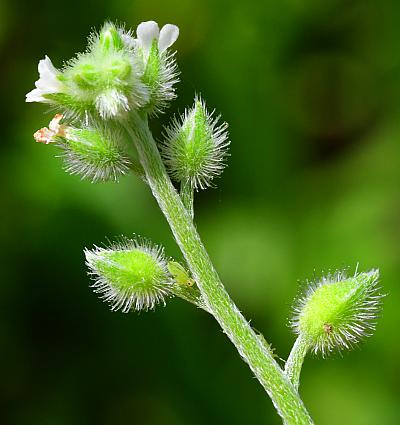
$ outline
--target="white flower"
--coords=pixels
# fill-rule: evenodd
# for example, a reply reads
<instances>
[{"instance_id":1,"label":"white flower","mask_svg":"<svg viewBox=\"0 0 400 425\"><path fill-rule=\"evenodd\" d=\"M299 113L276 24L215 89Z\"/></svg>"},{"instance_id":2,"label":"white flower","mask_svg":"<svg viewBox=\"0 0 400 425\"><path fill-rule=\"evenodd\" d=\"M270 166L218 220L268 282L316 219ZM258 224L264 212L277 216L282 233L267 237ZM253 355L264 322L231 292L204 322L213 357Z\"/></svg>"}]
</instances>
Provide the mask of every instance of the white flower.
<instances>
[{"instance_id":1,"label":"white flower","mask_svg":"<svg viewBox=\"0 0 400 425\"><path fill-rule=\"evenodd\" d=\"M145 54L146 60L151 49L154 39L158 40L158 49L160 54L167 50L171 46L172 46L177 39L179 35L179 29L176 25L168 24L164 25L160 32L158 24L154 21L143 22L137 26L137 37L136 41L138 46L142 48Z\"/></svg>"},{"instance_id":2,"label":"white flower","mask_svg":"<svg viewBox=\"0 0 400 425\"><path fill-rule=\"evenodd\" d=\"M26 102L50 102L43 95L62 92L63 85L57 77L60 73L53 65L49 57L45 55L45 59L40 60L38 65L38 69L40 78L35 83L36 88L34 89L26 95Z\"/></svg>"}]
</instances>

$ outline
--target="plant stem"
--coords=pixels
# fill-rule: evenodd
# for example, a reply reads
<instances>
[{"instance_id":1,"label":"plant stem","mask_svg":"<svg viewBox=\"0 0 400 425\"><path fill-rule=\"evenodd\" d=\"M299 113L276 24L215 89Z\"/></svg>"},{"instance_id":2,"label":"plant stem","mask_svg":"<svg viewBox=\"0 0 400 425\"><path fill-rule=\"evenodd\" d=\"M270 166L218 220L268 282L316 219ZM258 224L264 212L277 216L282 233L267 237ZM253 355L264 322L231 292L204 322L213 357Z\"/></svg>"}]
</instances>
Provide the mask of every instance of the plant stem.
<instances>
[{"instance_id":1,"label":"plant stem","mask_svg":"<svg viewBox=\"0 0 400 425\"><path fill-rule=\"evenodd\" d=\"M180 194L182 202L186 208L190 215L193 220L194 214L194 191L193 186L189 180L185 181L181 181Z\"/></svg>"},{"instance_id":2,"label":"plant stem","mask_svg":"<svg viewBox=\"0 0 400 425\"><path fill-rule=\"evenodd\" d=\"M293 425L298 424L305 425L313 423L297 392L274 359L268 349L257 336L231 299L220 280L202 243L188 211L183 204L180 197L173 186L166 171L155 142L149 129L146 117L134 115L131 122L125 124L125 128L130 134L134 141L151 190L167 220L177 242L198 285L207 308L213 315L269 395L279 414L287 425Z\"/></svg>"},{"instance_id":3,"label":"plant stem","mask_svg":"<svg viewBox=\"0 0 400 425\"><path fill-rule=\"evenodd\" d=\"M301 370L303 363L309 347L308 343L299 335L295 342L288 358L285 365L285 373L295 388L298 389Z\"/></svg>"}]
</instances>

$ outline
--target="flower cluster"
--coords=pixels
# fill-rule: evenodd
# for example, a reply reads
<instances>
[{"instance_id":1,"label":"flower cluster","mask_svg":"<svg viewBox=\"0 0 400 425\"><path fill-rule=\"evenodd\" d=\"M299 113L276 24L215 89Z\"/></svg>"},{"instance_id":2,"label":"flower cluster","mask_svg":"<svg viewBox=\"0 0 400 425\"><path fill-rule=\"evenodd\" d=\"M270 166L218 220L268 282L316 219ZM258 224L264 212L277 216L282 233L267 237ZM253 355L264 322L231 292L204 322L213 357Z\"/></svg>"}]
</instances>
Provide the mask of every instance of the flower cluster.
<instances>
[{"instance_id":1,"label":"flower cluster","mask_svg":"<svg viewBox=\"0 0 400 425\"><path fill-rule=\"evenodd\" d=\"M174 99L174 85L177 81L177 69L174 57L168 50L177 39L179 31L176 26L167 24L159 32L157 23L150 21L138 25L136 39L128 32L110 23L105 24L99 34L92 34L89 38L89 44L86 52L79 54L67 63L62 70L56 69L48 57L40 61L38 67L40 79L35 83L36 88L27 94L26 101L47 103L57 108L65 115L72 117L99 115L103 119L123 119L130 110L144 110L148 112L161 112L167 105L169 100Z\"/></svg>"},{"instance_id":2,"label":"flower cluster","mask_svg":"<svg viewBox=\"0 0 400 425\"><path fill-rule=\"evenodd\" d=\"M135 38L132 32L106 21L99 33L90 34L87 50L69 61L62 69L55 68L48 55L38 64L39 78L35 84L36 88L26 95L26 102L42 102L59 111L48 126L37 131L34 135L36 141L46 144L52 144L61 149L66 171L92 181L118 181L121 176L132 170L143 177L140 168L127 153L122 132L114 123L128 120L130 112L141 112L145 114L155 114L164 110L175 96L175 86L178 73L174 53L170 53L170 48L178 38L179 30L175 25L167 24L160 31L156 21L142 22L137 28Z\"/></svg>"}]
</instances>

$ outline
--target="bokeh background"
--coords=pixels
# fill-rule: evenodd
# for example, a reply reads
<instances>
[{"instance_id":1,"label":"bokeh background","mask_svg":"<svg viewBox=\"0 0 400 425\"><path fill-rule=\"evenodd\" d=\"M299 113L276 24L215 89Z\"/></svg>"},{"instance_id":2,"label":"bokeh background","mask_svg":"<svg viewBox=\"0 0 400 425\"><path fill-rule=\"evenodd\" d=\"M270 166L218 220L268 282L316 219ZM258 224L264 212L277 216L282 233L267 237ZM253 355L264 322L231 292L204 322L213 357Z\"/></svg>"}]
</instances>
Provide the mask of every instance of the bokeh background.
<instances>
[{"instance_id":1,"label":"bokeh background","mask_svg":"<svg viewBox=\"0 0 400 425\"><path fill-rule=\"evenodd\" d=\"M388 294L376 334L358 350L329 360L308 358L302 373L301 394L317 424L400 424L399 390L400 162L400 3L396 0L256 1L218 0L105 0L56 2L48 0L0 0L1 99L0 218L1 245L0 326L0 423L10 425L127 425L280 424L269 399L211 317L178 299L146 315L113 313L89 290L82 249L118 235L138 233L164 245L169 255L181 258L167 225L144 184L130 176L115 184L92 185L64 173L52 147L35 144L31 133L48 123L50 116L43 105L24 104L24 97L37 78L37 62L47 53L57 66L85 47L85 36L107 18L134 26L145 19L179 25L182 34L176 44L182 77L178 99L153 129L158 136L171 114L183 111L198 92L229 121L232 144L229 166L215 188L196 196L196 216L198 228L229 292L256 329L264 332L280 357L286 358L294 339L287 325L292 300L301 282L338 268L381 269L383 290Z\"/></svg>"}]
</instances>

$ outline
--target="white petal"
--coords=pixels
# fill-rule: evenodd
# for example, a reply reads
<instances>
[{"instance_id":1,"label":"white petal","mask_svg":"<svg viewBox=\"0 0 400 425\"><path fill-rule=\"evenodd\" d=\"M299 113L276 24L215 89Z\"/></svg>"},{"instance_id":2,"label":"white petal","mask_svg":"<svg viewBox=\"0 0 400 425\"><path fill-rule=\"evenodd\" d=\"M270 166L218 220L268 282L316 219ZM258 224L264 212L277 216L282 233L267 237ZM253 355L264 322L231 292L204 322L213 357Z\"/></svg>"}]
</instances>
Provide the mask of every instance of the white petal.
<instances>
[{"instance_id":1,"label":"white petal","mask_svg":"<svg viewBox=\"0 0 400 425\"><path fill-rule=\"evenodd\" d=\"M45 55L45 59L40 60L38 66L38 70L40 75L53 75L57 74L58 71L57 70L52 63L49 57Z\"/></svg>"},{"instance_id":2,"label":"white petal","mask_svg":"<svg viewBox=\"0 0 400 425\"><path fill-rule=\"evenodd\" d=\"M44 94L49 93L56 93L61 91L62 85L60 81L58 80L57 76L59 72L53 65L50 59L46 55L45 59L39 61L38 69L40 76L39 80L34 84L38 89L42 90Z\"/></svg>"},{"instance_id":3,"label":"white petal","mask_svg":"<svg viewBox=\"0 0 400 425\"><path fill-rule=\"evenodd\" d=\"M179 28L175 25L169 24L165 24L167 25L164 25L160 32L159 40L158 45L160 53L161 53L167 49L174 44L174 43L177 39L179 35Z\"/></svg>"},{"instance_id":4,"label":"white petal","mask_svg":"<svg viewBox=\"0 0 400 425\"><path fill-rule=\"evenodd\" d=\"M150 51L153 40L159 38L159 28L157 23L153 21L142 22L142 23L138 25L137 30L137 37L139 42L141 46L146 52Z\"/></svg>"},{"instance_id":5,"label":"white petal","mask_svg":"<svg viewBox=\"0 0 400 425\"><path fill-rule=\"evenodd\" d=\"M46 100L46 99L42 97L43 92L39 89L37 88L35 89L34 89L30 92L26 94L26 102L45 102Z\"/></svg>"},{"instance_id":6,"label":"white petal","mask_svg":"<svg viewBox=\"0 0 400 425\"><path fill-rule=\"evenodd\" d=\"M61 114L56 114L50 122L49 124L49 128L55 135L60 133L60 130L65 126L61 124L60 123L63 118L63 115Z\"/></svg>"},{"instance_id":7,"label":"white petal","mask_svg":"<svg viewBox=\"0 0 400 425\"><path fill-rule=\"evenodd\" d=\"M58 76L60 73L53 65L49 57L45 56L45 59L40 60L38 66L39 75L39 79L35 83L36 88L30 92L26 96L26 102L49 102L48 99L44 98L43 95L62 92L63 88L63 84L59 81Z\"/></svg>"},{"instance_id":8,"label":"white petal","mask_svg":"<svg viewBox=\"0 0 400 425\"><path fill-rule=\"evenodd\" d=\"M40 79L35 82L35 86L39 89L43 91L45 93L56 93L60 91L61 84L56 78L52 78L48 77L47 78L41 77Z\"/></svg>"}]
</instances>

